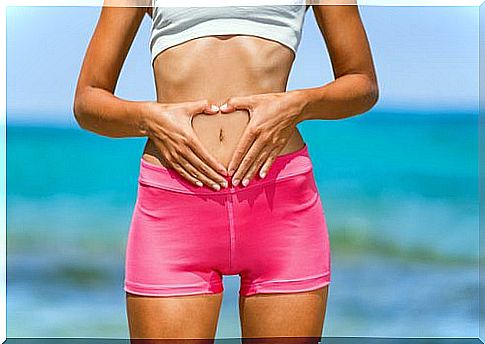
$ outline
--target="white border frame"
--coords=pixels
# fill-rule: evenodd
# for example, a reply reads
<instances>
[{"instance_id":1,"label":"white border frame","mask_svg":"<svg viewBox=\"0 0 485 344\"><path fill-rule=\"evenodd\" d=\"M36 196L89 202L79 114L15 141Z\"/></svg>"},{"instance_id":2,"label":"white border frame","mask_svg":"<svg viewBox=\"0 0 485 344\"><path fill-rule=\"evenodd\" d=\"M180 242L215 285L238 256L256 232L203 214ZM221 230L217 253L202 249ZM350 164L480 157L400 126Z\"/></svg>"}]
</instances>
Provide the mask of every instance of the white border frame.
<instances>
[{"instance_id":1,"label":"white border frame","mask_svg":"<svg viewBox=\"0 0 485 344\"><path fill-rule=\"evenodd\" d=\"M0 191L0 224L3 231L0 240L0 308L4 311L0 312L0 337L3 343L6 339L6 217L6 10L8 6L89 6L100 7L104 5L104 0L4 0L0 10L1 45L4 52L0 57L0 79L5 80L1 87L0 104L4 110L0 114L0 138L2 146L0 153L0 160L2 164ZM355 1L348 0L300 0L217 0L176 0L176 5L167 3L167 6L215 6L242 5L293 4L297 3L317 5L337 5L355 4ZM356 0L359 6L410 6L414 7L425 6L441 7L445 6L464 7L480 7L485 0ZM128 1L150 1L148 0L111 0L110 6L127 6ZM479 327L484 320L479 319ZM479 340L481 334L478 330ZM144 6L140 4L134 6Z\"/></svg>"}]
</instances>

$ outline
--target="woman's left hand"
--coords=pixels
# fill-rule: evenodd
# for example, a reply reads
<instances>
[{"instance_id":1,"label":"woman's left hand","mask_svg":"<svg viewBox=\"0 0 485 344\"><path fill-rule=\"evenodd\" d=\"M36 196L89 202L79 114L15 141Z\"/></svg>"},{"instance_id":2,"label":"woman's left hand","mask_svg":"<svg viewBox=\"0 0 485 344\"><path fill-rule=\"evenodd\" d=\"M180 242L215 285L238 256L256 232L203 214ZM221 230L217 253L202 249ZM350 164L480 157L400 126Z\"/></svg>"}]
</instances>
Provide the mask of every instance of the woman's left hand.
<instances>
[{"instance_id":1,"label":"woman's left hand","mask_svg":"<svg viewBox=\"0 0 485 344\"><path fill-rule=\"evenodd\" d=\"M247 110L249 114L249 122L243 133L233 156L228 166L228 173L232 178L232 182L235 187L242 180L242 186L246 186L259 169L259 177L264 178L275 159L286 145L291 136L296 125L299 121L299 116L303 106L294 92L283 92L281 93L268 93L245 96L231 97L220 107L221 113L228 113L238 110Z\"/></svg>"}]
</instances>

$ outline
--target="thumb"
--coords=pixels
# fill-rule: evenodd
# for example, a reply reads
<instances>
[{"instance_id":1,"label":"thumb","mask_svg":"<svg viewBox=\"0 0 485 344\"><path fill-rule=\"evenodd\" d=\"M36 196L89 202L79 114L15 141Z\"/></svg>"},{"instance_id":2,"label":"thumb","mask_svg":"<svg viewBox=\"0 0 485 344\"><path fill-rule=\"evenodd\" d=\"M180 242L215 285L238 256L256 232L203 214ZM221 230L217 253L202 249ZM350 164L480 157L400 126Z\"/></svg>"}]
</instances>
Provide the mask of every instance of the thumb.
<instances>
[{"instance_id":1,"label":"thumb","mask_svg":"<svg viewBox=\"0 0 485 344\"><path fill-rule=\"evenodd\" d=\"M250 97L230 97L225 103L220 106L220 108L221 112L225 113L230 112L237 110L252 110L253 102L252 102Z\"/></svg>"},{"instance_id":2,"label":"thumb","mask_svg":"<svg viewBox=\"0 0 485 344\"><path fill-rule=\"evenodd\" d=\"M218 106L209 102L208 100L201 100L199 101L195 101L190 103L189 107L189 111L193 114L201 113L212 114L216 114L220 111Z\"/></svg>"}]
</instances>

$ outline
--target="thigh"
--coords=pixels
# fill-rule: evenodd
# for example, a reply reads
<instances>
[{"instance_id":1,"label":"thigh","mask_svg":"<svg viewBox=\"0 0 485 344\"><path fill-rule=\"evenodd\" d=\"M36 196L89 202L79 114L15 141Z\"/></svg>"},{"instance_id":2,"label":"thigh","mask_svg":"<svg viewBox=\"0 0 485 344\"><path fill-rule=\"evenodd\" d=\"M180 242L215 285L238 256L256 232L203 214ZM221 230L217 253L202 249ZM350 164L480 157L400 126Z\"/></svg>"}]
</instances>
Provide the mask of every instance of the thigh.
<instances>
[{"instance_id":1,"label":"thigh","mask_svg":"<svg viewBox=\"0 0 485 344\"><path fill-rule=\"evenodd\" d=\"M266 338L270 339L276 337L306 337L314 340L322 335L327 303L329 284L328 286L311 291L292 293L270 293L266 294L262 293L249 296L241 296L239 300L239 306L242 334L242 338ZM288 343L301 343L306 341L288 340Z\"/></svg>"},{"instance_id":2,"label":"thigh","mask_svg":"<svg viewBox=\"0 0 485 344\"><path fill-rule=\"evenodd\" d=\"M195 341L198 343L212 343L215 336L222 298L223 293L165 297L160 297L144 296L126 293L126 304L130 335L132 339L154 338L207 339L207 341ZM194 342L189 340L187 343Z\"/></svg>"}]
</instances>

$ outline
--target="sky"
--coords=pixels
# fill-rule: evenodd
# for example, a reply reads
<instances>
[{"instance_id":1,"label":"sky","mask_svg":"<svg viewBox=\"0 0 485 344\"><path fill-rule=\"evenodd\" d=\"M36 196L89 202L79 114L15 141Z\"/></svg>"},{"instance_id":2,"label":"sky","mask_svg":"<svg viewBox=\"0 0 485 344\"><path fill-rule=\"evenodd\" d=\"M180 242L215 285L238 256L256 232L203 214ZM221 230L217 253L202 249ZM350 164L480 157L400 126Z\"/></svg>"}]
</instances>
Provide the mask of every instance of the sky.
<instances>
[{"instance_id":1,"label":"sky","mask_svg":"<svg viewBox=\"0 0 485 344\"><path fill-rule=\"evenodd\" d=\"M373 111L440 113L444 111L477 113L478 109L478 33L479 26L478 7L404 7L360 6L360 11L371 46L379 82L380 98ZM74 92L83 57L99 15L100 7L7 7L7 118L9 122L50 124L76 126L72 113ZM323 38L316 23L313 12L309 10L306 15L298 54L290 75L288 90L320 86L333 80L331 65ZM155 86L150 63L149 39L151 20L147 15L142 23L122 70L115 94L120 97L132 100L155 100Z\"/></svg>"}]
</instances>

